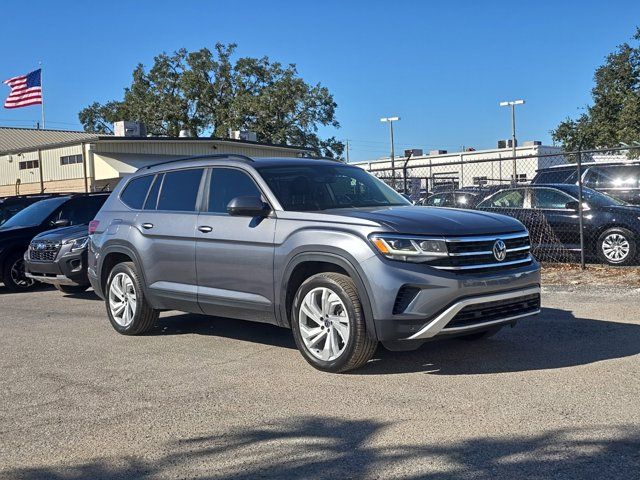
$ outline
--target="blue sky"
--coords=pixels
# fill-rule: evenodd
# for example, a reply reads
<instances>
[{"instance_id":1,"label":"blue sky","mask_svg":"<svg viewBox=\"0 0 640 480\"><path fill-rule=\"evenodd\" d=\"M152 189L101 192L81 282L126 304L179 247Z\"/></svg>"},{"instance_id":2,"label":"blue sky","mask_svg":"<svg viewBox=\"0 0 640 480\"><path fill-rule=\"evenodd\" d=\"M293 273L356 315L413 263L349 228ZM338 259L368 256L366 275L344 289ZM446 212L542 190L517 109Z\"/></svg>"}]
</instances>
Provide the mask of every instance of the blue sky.
<instances>
[{"instance_id":1,"label":"blue sky","mask_svg":"<svg viewBox=\"0 0 640 480\"><path fill-rule=\"evenodd\" d=\"M339 130L324 129L321 133L351 140L351 160L377 158L388 153L388 130L378 119L391 114L403 117L396 127L397 148L456 149L463 145L486 149L510 134L509 112L497 106L500 100L522 98L528 102L518 110L519 140L537 139L550 142L549 130L568 115L574 116L589 102L594 70L615 46L630 39L640 21L640 2L636 1L419 1L294 1L244 2L147 1L59 2L30 1L29 21L3 22L0 50L0 79L30 71L43 61L47 128L80 129L76 113L90 102L120 98L136 63L150 64L155 54L180 48L196 49L220 42L237 42L239 55L266 56L284 63L296 63L305 81L327 85L338 103ZM0 111L1 126L32 126L40 117L39 107ZM23 18L23 3L11 2L1 8L5 19ZM2 97L9 90L2 84Z\"/></svg>"}]
</instances>

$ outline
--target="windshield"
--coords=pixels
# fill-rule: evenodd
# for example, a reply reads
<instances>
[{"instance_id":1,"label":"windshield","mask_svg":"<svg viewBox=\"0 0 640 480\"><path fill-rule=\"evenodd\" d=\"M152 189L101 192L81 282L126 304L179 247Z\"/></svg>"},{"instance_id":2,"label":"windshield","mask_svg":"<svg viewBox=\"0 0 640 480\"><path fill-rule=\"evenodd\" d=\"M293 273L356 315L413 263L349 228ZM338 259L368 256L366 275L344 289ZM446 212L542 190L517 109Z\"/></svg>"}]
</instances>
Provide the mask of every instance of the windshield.
<instances>
[{"instance_id":1,"label":"windshield","mask_svg":"<svg viewBox=\"0 0 640 480\"><path fill-rule=\"evenodd\" d=\"M55 198L42 200L27 207L16 214L4 223L0 228L21 227L35 226L39 225L61 205L69 199L66 197L59 197Z\"/></svg>"},{"instance_id":2,"label":"windshield","mask_svg":"<svg viewBox=\"0 0 640 480\"><path fill-rule=\"evenodd\" d=\"M257 169L281 204L283 209L293 211L317 211L338 208L382 207L387 206L410 205L412 204L384 183L360 168L337 164L338 165L306 165L259 167Z\"/></svg>"}]
</instances>

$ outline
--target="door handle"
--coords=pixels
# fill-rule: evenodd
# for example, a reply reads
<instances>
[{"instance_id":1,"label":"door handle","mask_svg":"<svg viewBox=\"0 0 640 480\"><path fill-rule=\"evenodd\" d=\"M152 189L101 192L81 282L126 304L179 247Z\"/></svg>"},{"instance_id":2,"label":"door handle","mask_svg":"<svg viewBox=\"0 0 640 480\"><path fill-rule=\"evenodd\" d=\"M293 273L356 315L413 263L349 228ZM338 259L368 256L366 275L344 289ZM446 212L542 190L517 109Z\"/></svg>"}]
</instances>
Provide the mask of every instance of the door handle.
<instances>
[{"instance_id":1,"label":"door handle","mask_svg":"<svg viewBox=\"0 0 640 480\"><path fill-rule=\"evenodd\" d=\"M208 226L199 226L198 229L200 232L205 233L210 233L213 229L212 227Z\"/></svg>"},{"instance_id":2,"label":"door handle","mask_svg":"<svg viewBox=\"0 0 640 480\"><path fill-rule=\"evenodd\" d=\"M145 229L149 229L153 228L153 224L149 223L143 223L141 226Z\"/></svg>"}]
</instances>

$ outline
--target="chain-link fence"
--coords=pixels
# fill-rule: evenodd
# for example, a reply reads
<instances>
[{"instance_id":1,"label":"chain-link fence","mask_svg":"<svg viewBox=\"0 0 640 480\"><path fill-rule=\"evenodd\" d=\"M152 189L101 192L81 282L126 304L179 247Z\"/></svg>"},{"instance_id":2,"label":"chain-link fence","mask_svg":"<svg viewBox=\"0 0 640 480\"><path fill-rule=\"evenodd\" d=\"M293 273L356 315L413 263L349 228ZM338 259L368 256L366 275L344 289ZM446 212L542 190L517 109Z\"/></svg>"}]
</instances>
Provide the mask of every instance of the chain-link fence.
<instances>
[{"instance_id":1,"label":"chain-link fence","mask_svg":"<svg viewBox=\"0 0 640 480\"><path fill-rule=\"evenodd\" d=\"M554 147L535 146L528 149L518 147L515 157L509 147L503 153L472 151L453 154L441 153L363 163L358 164L378 177L419 205L458 208L467 208L504 214L519 219L530 231L533 252L540 260L555 262L594 262L618 265L639 264L636 246L640 239L640 159L640 147L634 147L566 152Z\"/></svg>"}]
</instances>

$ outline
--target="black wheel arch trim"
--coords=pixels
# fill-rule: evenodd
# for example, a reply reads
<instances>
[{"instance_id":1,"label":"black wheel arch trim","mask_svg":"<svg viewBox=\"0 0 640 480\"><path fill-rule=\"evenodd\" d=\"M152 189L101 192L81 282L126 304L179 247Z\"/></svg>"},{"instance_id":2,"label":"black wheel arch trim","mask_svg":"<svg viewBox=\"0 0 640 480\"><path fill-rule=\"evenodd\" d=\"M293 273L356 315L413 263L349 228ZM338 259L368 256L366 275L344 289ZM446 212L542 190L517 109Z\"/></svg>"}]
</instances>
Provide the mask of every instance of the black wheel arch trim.
<instances>
[{"instance_id":1,"label":"black wheel arch trim","mask_svg":"<svg viewBox=\"0 0 640 480\"><path fill-rule=\"evenodd\" d=\"M284 270L282 278L277 311L279 314L277 320L281 326L291 328L288 319L288 313L286 310L286 297L288 289L288 284L294 269L299 265L306 262L321 262L330 263L343 268L354 282L360 298L365 315L365 320L368 334L372 339L377 340L377 336L371 303L370 289L363 280L364 277L357 267L357 262L345 253L338 254L333 252L311 251L307 251L295 254L289 261Z\"/></svg>"},{"instance_id":2,"label":"black wheel arch trim","mask_svg":"<svg viewBox=\"0 0 640 480\"><path fill-rule=\"evenodd\" d=\"M110 254L114 253L118 253L126 255L132 259L137 271L140 276L141 283L143 287L145 296L147 295L147 284L144 271L141 267L142 264L139 257L133 248L131 248L128 244L122 243L114 243L106 246L101 249L100 259L97 266L97 275L99 284L103 294L106 286L102 284L104 259Z\"/></svg>"}]
</instances>

